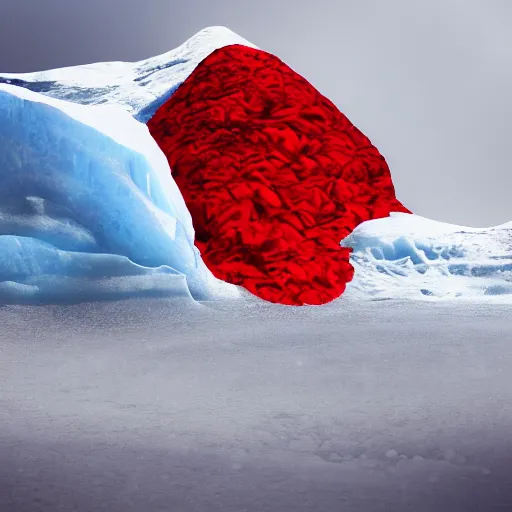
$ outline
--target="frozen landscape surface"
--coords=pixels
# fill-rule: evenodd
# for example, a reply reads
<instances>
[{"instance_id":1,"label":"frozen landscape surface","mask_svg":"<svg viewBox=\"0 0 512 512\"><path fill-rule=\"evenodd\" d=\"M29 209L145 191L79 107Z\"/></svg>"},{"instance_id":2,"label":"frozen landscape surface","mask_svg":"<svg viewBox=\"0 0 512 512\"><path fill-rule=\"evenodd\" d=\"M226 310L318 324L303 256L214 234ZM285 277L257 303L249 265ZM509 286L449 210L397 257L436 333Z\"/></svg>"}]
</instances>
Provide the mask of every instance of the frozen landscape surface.
<instances>
[{"instance_id":1,"label":"frozen landscape surface","mask_svg":"<svg viewBox=\"0 0 512 512\"><path fill-rule=\"evenodd\" d=\"M194 243L192 221L182 196L171 175L167 161L144 125L137 121L120 106L85 106L48 97L20 87L0 84L0 303L25 302L58 302L70 300L113 299L133 295L150 295L193 296L201 300L226 293L238 295L235 288L214 278L202 261Z\"/></svg>"},{"instance_id":2,"label":"frozen landscape surface","mask_svg":"<svg viewBox=\"0 0 512 512\"><path fill-rule=\"evenodd\" d=\"M392 213L390 217L366 222L357 227L349 236L342 241L342 245L353 248L351 262L355 269L355 278L347 287L346 297L379 299L392 298L418 299L422 297L438 300L445 300L461 298L512 303L512 222L489 228L476 228L453 225L435 221L415 215Z\"/></svg>"},{"instance_id":3,"label":"frozen landscape surface","mask_svg":"<svg viewBox=\"0 0 512 512\"><path fill-rule=\"evenodd\" d=\"M216 49L233 44L240 44L252 47L256 46L225 27L214 26L203 29L177 48L158 56L135 62L109 62L75 66L39 72L19 74L0 73L0 82L20 86L51 97L85 105L119 105L139 120L145 122L153 115L156 110L179 86L192 72L199 62Z\"/></svg>"},{"instance_id":4,"label":"frozen landscape surface","mask_svg":"<svg viewBox=\"0 0 512 512\"><path fill-rule=\"evenodd\" d=\"M143 122L174 92L200 61L215 49L234 43L254 46L225 27L208 27L173 51L135 63L101 63L18 75L0 74L0 303L48 303L143 296L192 296L199 300L240 296L240 289L214 279L195 248L192 220L166 160ZM351 259L356 271L354 281L347 286L347 296L362 299L406 298L422 300L473 299L512 303L512 223L485 229L453 226L412 215L397 214L389 218L364 223L342 243L355 249Z\"/></svg>"},{"instance_id":5,"label":"frozen landscape surface","mask_svg":"<svg viewBox=\"0 0 512 512\"><path fill-rule=\"evenodd\" d=\"M20 87L0 83L0 303L60 302L148 295L191 296L200 300L240 295L238 288L216 280L204 264L194 244L194 232L190 215L180 192L173 179L166 159L143 124L137 121L119 105L85 106L48 97ZM342 244L355 248L351 258L356 270L355 278L346 293L359 299L406 298L414 299L487 298L512 303L512 223L486 229L454 226L407 214L395 214L388 218L363 223Z\"/></svg>"},{"instance_id":6,"label":"frozen landscape surface","mask_svg":"<svg viewBox=\"0 0 512 512\"><path fill-rule=\"evenodd\" d=\"M398 215L361 224L343 244L354 248L355 278L341 299L320 307L291 308L264 303L212 278L194 246L191 218L164 157L143 124L208 53L226 44L251 44L227 29L216 27L203 30L176 50L138 63L105 63L20 75L0 75L0 512L15 512L385 512L487 512L512 510L511 384L512 223L485 229L452 226L413 215ZM30 307L8 303L59 302L129 297L135 295L173 297Z\"/></svg>"},{"instance_id":7,"label":"frozen landscape surface","mask_svg":"<svg viewBox=\"0 0 512 512\"><path fill-rule=\"evenodd\" d=\"M469 302L355 301L346 299L320 307L292 308L245 300L199 304L187 299L139 299L65 306L4 306L0 308L0 404L0 510L8 512L154 512L158 511L201 512L501 512L512 510L512 413L510 305Z\"/></svg>"}]
</instances>

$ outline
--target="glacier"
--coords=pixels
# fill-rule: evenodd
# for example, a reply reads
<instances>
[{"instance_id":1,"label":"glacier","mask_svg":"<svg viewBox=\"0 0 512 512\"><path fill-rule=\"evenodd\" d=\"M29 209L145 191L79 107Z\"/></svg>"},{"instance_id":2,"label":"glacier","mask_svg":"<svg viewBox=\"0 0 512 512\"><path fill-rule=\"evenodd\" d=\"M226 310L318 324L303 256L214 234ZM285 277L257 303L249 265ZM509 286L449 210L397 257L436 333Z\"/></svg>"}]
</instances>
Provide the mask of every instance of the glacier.
<instances>
[{"instance_id":1,"label":"glacier","mask_svg":"<svg viewBox=\"0 0 512 512\"><path fill-rule=\"evenodd\" d=\"M24 74L0 74L0 304L60 302L120 298L130 296L176 296L205 301L225 297L255 298L239 288L217 280L205 266L194 244L194 231L190 215L165 158L144 124L203 59L215 49L231 44L254 45L224 27L207 27L175 50L136 63L102 63ZM340 244L353 248L351 259L356 271L343 296L335 302L351 300L415 299L419 300L470 299L512 302L512 223L485 229L454 226L413 215L399 214L363 223Z\"/></svg>"},{"instance_id":2,"label":"glacier","mask_svg":"<svg viewBox=\"0 0 512 512\"><path fill-rule=\"evenodd\" d=\"M50 98L24 88L2 84L0 92L0 302L38 302L117 298L133 295L161 295L186 296L201 300L237 292L234 288L215 279L207 269L194 245L194 232L190 215L179 191L171 176L167 161L144 125L136 120L120 106L85 106Z\"/></svg>"}]
</instances>

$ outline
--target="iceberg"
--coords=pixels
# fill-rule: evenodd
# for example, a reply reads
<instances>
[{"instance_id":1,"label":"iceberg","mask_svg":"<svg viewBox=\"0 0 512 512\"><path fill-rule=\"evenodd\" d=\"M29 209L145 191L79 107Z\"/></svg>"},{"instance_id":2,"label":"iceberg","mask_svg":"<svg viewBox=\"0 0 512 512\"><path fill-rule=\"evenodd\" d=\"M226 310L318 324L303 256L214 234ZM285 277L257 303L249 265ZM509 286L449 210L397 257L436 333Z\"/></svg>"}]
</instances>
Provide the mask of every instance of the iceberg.
<instances>
[{"instance_id":1,"label":"iceberg","mask_svg":"<svg viewBox=\"0 0 512 512\"><path fill-rule=\"evenodd\" d=\"M170 172L167 161L144 125L136 120L120 106L85 106L47 97L24 88L2 84L0 92L0 302L42 302L124 297L130 294L188 296L202 301L223 293L236 293L236 288L216 280L207 269L194 245L194 232L190 215Z\"/></svg>"},{"instance_id":2,"label":"iceberg","mask_svg":"<svg viewBox=\"0 0 512 512\"><path fill-rule=\"evenodd\" d=\"M216 279L204 264L194 243L192 220L182 196L171 175L167 160L143 124L189 75L201 60L217 48L236 43L255 46L225 27L209 27L199 32L179 47L164 54L137 62L110 62L70 67L25 74L0 73L0 303L36 303L120 298L135 295L187 296L199 300L239 296L240 289Z\"/></svg>"}]
</instances>

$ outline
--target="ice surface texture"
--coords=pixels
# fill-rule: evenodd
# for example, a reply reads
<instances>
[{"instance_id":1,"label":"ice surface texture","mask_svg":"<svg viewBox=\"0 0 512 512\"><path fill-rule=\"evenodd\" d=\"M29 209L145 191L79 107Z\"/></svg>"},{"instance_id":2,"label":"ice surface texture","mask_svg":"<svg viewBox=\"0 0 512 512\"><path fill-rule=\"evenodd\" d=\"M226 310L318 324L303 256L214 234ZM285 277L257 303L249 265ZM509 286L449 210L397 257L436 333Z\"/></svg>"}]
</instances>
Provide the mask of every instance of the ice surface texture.
<instances>
[{"instance_id":1,"label":"ice surface texture","mask_svg":"<svg viewBox=\"0 0 512 512\"><path fill-rule=\"evenodd\" d=\"M166 160L144 126L119 107L87 107L52 99L12 85L0 85L0 300L10 302L65 300L71 294L75 299L125 296L130 293L169 294L189 295L189 290L195 298L208 298L218 284L205 267L193 244L194 235L190 217L179 192L172 180Z\"/></svg>"},{"instance_id":2,"label":"ice surface texture","mask_svg":"<svg viewBox=\"0 0 512 512\"><path fill-rule=\"evenodd\" d=\"M512 302L512 222L491 228L473 228L436 222L419 216L394 213L391 217L364 223L341 243L354 249L351 260L355 270L355 280L348 285L347 296L361 298L417 298L446 299L457 298L478 299L487 298L504 302Z\"/></svg>"},{"instance_id":3,"label":"ice surface texture","mask_svg":"<svg viewBox=\"0 0 512 512\"><path fill-rule=\"evenodd\" d=\"M390 211L410 212L396 199L389 169L383 157L367 138L326 97L274 55L241 45L231 45L215 51L202 61L176 92L155 114L148 123L149 130L168 159L173 176L181 191L192 216L196 233L196 243L207 266L218 278L244 287L257 296L272 302L290 305L320 305L338 298L353 275L348 249L340 247L340 241L363 221L388 216Z\"/></svg>"}]
</instances>

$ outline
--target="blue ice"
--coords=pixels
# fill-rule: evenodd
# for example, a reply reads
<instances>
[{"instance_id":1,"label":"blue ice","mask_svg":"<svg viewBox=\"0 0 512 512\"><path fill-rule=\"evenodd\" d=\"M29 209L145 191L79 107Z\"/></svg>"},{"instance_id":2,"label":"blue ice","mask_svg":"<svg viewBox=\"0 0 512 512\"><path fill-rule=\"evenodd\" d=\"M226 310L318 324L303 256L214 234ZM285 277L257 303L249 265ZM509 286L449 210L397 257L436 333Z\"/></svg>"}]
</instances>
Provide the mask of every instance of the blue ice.
<instances>
[{"instance_id":1,"label":"blue ice","mask_svg":"<svg viewBox=\"0 0 512 512\"><path fill-rule=\"evenodd\" d=\"M218 283L205 267L193 242L194 236L190 217L163 157L144 126L125 112L112 108L82 106L51 99L17 87L2 85L0 89L0 302L42 302L124 296L157 293L175 295L191 295L196 299L209 299ZM119 140L129 141L122 145L110 135L117 132ZM129 145L139 145L140 153ZM98 129L103 124L106 128L103 132Z\"/></svg>"}]
</instances>

